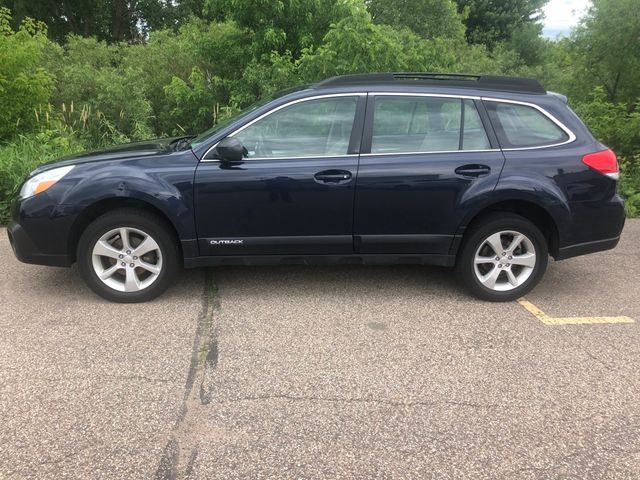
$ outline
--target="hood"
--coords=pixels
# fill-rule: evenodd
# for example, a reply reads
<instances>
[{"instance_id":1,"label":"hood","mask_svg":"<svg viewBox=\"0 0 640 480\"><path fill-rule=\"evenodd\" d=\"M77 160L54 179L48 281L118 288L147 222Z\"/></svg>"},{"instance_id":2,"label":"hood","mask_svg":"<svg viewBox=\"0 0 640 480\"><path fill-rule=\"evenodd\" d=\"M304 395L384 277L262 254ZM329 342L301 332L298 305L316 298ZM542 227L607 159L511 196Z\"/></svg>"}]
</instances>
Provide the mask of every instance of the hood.
<instances>
[{"instance_id":1,"label":"hood","mask_svg":"<svg viewBox=\"0 0 640 480\"><path fill-rule=\"evenodd\" d=\"M37 171L47 170L55 165L55 167L84 163L111 160L146 157L161 154L166 154L172 151L171 143L181 137L174 137L149 140L113 146L66 156L54 160L39 167Z\"/></svg>"}]
</instances>

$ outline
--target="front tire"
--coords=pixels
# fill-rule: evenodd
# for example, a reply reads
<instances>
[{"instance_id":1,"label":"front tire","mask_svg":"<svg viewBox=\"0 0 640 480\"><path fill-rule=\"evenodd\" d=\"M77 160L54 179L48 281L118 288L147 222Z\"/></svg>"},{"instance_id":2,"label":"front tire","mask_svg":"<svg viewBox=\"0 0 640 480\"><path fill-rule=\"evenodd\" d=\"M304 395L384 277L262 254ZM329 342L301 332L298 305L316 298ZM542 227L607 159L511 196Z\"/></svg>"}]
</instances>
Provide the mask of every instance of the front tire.
<instances>
[{"instance_id":1,"label":"front tire","mask_svg":"<svg viewBox=\"0 0 640 480\"><path fill-rule=\"evenodd\" d=\"M495 213L485 217L466 234L456 264L458 278L472 294L481 299L489 301L511 301L519 298L533 289L544 275L548 261L548 246L545 237L533 223L523 217L510 213Z\"/></svg>"},{"instance_id":2,"label":"front tire","mask_svg":"<svg viewBox=\"0 0 640 480\"><path fill-rule=\"evenodd\" d=\"M99 217L86 228L79 241L77 252L78 269L84 281L95 293L108 300L121 303L144 302L155 298L166 290L175 276L178 265L178 252L176 239L162 218L143 210L131 209L119 209L107 213Z\"/></svg>"}]
</instances>

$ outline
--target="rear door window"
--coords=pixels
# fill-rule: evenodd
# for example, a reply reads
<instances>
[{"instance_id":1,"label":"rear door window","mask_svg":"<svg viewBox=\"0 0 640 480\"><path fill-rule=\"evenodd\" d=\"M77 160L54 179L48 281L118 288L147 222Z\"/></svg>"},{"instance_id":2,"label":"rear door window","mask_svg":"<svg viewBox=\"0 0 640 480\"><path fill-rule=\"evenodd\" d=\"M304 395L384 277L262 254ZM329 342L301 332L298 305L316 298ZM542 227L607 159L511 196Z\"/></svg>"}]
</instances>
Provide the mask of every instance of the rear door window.
<instances>
[{"instance_id":1,"label":"rear door window","mask_svg":"<svg viewBox=\"0 0 640 480\"><path fill-rule=\"evenodd\" d=\"M541 111L531 106L493 101L486 101L485 103L491 121L495 128L500 143L503 148L522 148L554 145L566 142L569 138L568 134Z\"/></svg>"},{"instance_id":2,"label":"rear door window","mask_svg":"<svg viewBox=\"0 0 640 480\"><path fill-rule=\"evenodd\" d=\"M426 96L410 96L380 95L375 97L374 102L373 127L371 153L375 154L423 152L439 152L490 149L490 144L474 103L470 100L455 98L446 98Z\"/></svg>"}]
</instances>

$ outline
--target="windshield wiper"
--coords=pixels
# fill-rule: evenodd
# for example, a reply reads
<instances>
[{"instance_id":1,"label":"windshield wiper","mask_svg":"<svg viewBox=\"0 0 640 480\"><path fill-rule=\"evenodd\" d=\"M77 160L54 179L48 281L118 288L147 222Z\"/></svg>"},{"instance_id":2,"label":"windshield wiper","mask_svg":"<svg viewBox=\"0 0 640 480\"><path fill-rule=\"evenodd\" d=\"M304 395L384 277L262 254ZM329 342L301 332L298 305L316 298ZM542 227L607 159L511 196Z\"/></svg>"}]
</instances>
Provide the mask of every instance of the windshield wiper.
<instances>
[{"instance_id":1,"label":"windshield wiper","mask_svg":"<svg viewBox=\"0 0 640 480\"><path fill-rule=\"evenodd\" d=\"M197 136L195 135L190 135L173 140L170 145L172 145L174 149L174 151L179 151L187 149L190 145L192 140Z\"/></svg>"}]
</instances>

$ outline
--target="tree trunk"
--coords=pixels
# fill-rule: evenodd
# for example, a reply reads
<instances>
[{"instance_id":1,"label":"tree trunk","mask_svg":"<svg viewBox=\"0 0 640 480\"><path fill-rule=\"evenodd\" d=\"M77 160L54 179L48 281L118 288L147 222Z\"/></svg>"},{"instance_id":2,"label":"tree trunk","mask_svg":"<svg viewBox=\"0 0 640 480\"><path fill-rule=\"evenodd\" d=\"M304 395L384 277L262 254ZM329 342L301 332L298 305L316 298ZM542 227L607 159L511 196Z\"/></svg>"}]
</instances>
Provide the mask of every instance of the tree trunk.
<instances>
[{"instance_id":1,"label":"tree trunk","mask_svg":"<svg viewBox=\"0 0 640 480\"><path fill-rule=\"evenodd\" d=\"M112 36L114 41L120 41L124 39L126 34L128 14L127 1L125 0L114 0L114 8L112 26Z\"/></svg>"}]
</instances>

